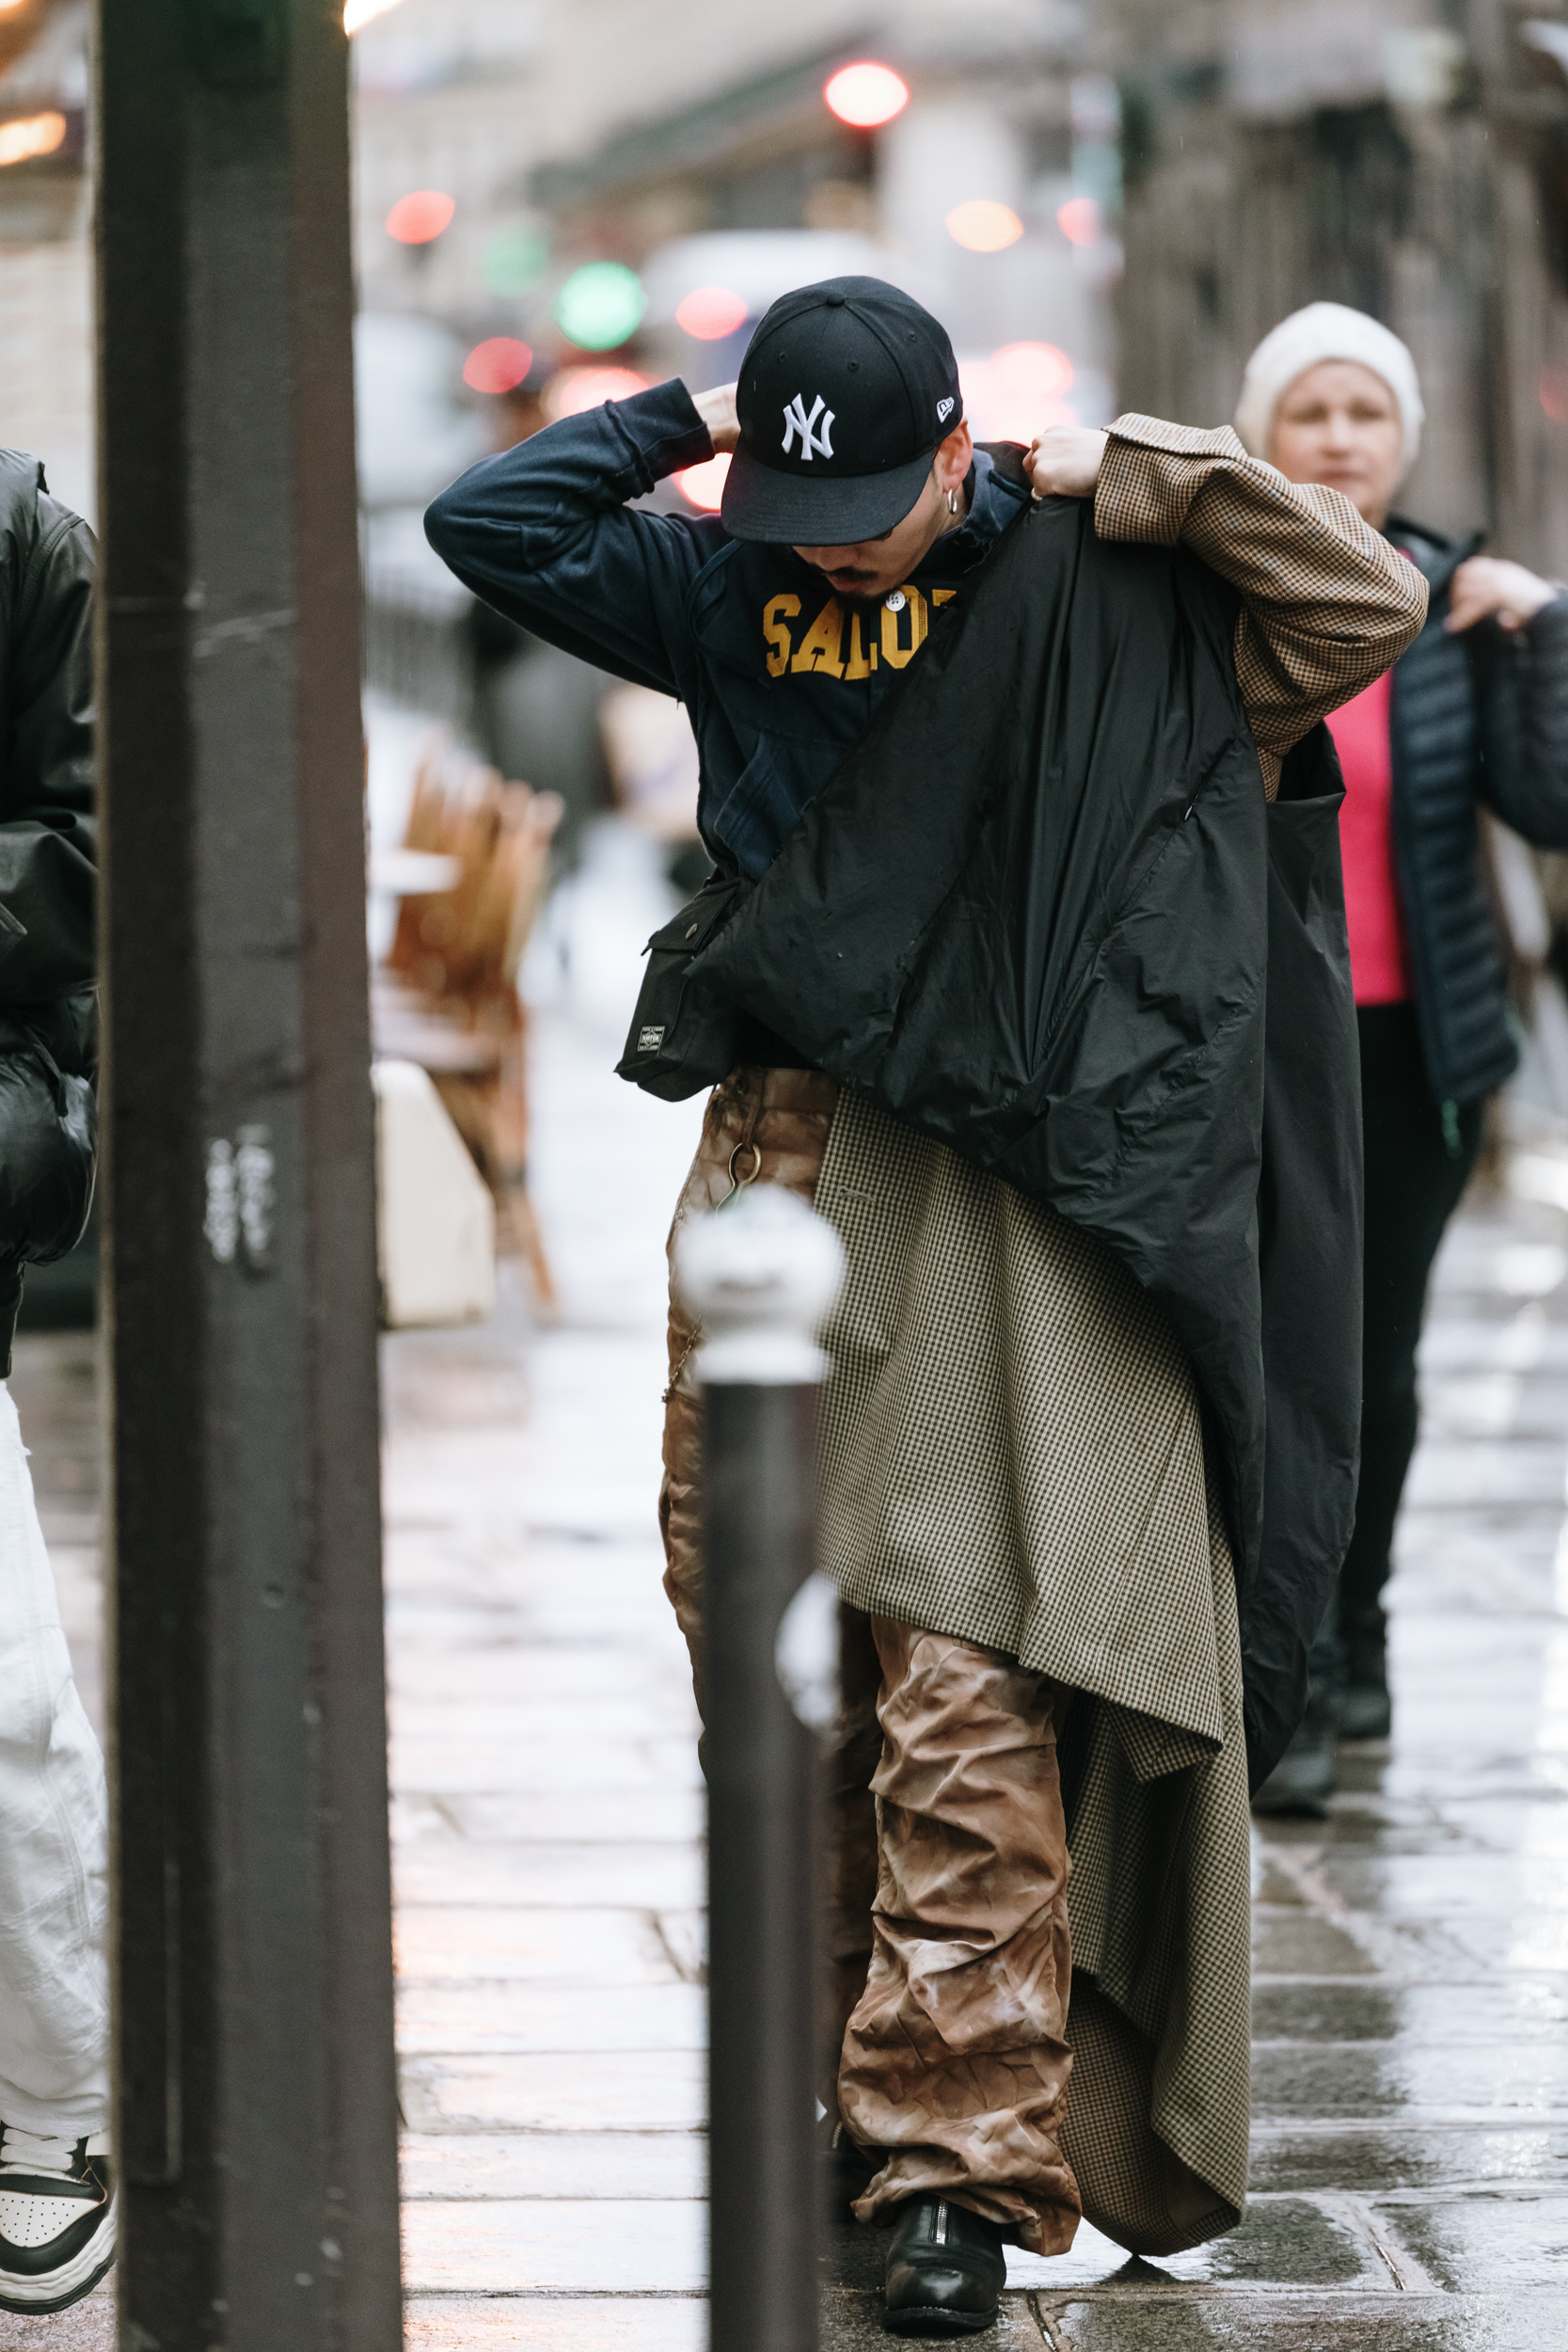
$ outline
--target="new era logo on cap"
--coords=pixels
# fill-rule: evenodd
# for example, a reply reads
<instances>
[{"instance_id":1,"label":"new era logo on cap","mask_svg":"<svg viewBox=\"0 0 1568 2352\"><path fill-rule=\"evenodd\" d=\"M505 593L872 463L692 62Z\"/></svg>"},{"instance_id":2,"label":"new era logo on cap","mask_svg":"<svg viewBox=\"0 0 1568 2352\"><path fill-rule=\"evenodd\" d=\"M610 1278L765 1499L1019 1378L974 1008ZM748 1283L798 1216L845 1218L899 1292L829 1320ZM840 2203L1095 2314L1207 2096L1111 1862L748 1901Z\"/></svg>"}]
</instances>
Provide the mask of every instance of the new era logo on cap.
<instances>
[{"instance_id":1,"label":"new era logo on cap","mask_svg":"<svg viewBox=\"0 0 1568 2352\"><path fill-rule=\"evenodd\" d=\"M726 527L737 537L805 545L848 544L880 535L911 511L929 476L932 452L962 417L961 390L951 344L942 327L921 305L891 284L870 278L844 278L800 289L774 304L760 323L742 364L736 396L740 437L727 476L721 511Z\"/></svg>"}]
</instances>

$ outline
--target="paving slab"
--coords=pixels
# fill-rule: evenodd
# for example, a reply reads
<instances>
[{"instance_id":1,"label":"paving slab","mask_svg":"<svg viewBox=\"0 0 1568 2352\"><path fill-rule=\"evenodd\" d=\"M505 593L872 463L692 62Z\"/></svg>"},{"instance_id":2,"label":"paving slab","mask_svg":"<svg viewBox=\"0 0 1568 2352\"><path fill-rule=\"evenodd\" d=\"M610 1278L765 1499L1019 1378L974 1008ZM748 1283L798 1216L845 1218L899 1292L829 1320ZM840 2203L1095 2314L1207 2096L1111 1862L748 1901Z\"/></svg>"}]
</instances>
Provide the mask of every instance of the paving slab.
<instances>
[{"instance_id":1,"label":"paving slab","mask_svg":"<svg viewBox=\"0 0 1568 2352\"><path fill-rule=\"evenodd\" d=\"M702 2053L706 2047L705 2000L700 1986L683 1981L612 1988L536 1983L522 1997L515 1981L409 1982L399 1988L397 2042L405 2055L593 2051L602 2054L663 2051Z\"/></svg>"},{"instance_id":2,"label":"paving slab","mask_svg":"<svg viewBox=\"0 0 1568 2352\"><path fill-rule=\"evenodd\" d=\"M685 2131L700 2128L705 2118L706 2065L705 2054L676 2051L594 2053L533 2053L485 2058L406 2058L400 2071L404 2113L411 2128L423 2131L562 2132L571 2130Z\"/></svg>"},{"instance_id":3,"label":"paving slab","mask_svg":"<svg viewBox=\"0 0 1568 2352\"><path fill-rule=\"evenodd\" d=\"M1480 2296L1382 2297L1303 2296L1174 2297L1132 2292L1042 2312L1042 2330L1053 2352L1560 2352L1568 2331L1568 2294L1505 2300Z\"/></svg>"},{"instance_id":4,"label":"paving slab","mask_svg":"<svg viewBox=\"0 0 1568 2352\"><path fill-rule=\"evenodd\" d=\"M1250 2178L1254 2192L1323 2190L1371 2195L1402 2189L1533 2183L1550 2185L1568 2180L1568 2126L1502 2128L1470 2125L1373 2126L1361 2128L1312 2120L1311 2124L1254 2124Z\"/></svg>"},{"instance_id":5,"label":"paving slab","mask_svg":"<svg viewBox=\"0 0 1568 2352\"><path fill-rule=\"evenodd\" d=\"M692 2296L589 2295L482 2298L470 2295L414 2296L407 2306L404 2341L410 2352L707 2352L706 2303Z\"/></svg>"},{"instance_id":6,"label":"paving slab","mask_svg":"<svg viewBox=\"0 0 1568 2352\"><path fill-rule=\"evenodd\" d=\"M409 2292L442 2290L504 2294L600 2292L699 2294L706 2283L706 2201L487 2199L453 2201L420 2201L405 2208L404 2237L404 2280Z\"/></svg>"},{"instance_id":7,"label":"paving slab","mask_svg":"<svg viewBox=\"0 0 1568 2352\"><path fill-rule=\"evenodd\" d=\"M705 2135L689 2132L645 2133L574 2129L564 2133L405 2134L402 2153L402 2187L405 2200L436 2198L449 2201L466 2199L694 2199L707 2194L707 2147Z\"/></svg>"}]
</instances>

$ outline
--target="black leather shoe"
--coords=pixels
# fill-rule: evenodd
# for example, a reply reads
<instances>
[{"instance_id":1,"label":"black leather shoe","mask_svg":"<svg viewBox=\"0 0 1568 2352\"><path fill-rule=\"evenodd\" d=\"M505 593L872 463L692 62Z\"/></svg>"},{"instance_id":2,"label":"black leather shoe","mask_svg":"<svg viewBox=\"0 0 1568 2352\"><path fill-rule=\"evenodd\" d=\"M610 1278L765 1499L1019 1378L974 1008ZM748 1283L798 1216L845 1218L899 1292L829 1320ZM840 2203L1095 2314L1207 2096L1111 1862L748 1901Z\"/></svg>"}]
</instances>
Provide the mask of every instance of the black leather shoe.
<instances>
[{"instance_id":1,"label":"black leather shoe","mask_svg":"<svg viewBox=\"0 0 1568 2352\"><path fill-rule=\"evenodd\" d=\"M913 2198L898 2208L886 2258L884 2325L890 2332L911 2337L946 2338L981 2332L997 2322L999 2296L1006 2279L1006 2259L1001 2227L943 2198L930 2193Z\"/></svg>"}]
</instances>

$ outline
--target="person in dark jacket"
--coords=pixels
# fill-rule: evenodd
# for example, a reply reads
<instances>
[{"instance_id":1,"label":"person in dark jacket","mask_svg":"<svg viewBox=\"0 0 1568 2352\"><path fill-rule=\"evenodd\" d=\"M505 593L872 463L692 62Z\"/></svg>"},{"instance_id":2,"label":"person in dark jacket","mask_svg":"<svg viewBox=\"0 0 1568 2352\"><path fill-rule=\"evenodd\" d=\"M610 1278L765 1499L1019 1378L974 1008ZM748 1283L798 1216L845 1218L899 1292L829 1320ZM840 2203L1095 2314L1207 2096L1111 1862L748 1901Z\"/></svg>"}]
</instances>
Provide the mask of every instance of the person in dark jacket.
<instances>
[{"instance_id":1,"label":"person in dark jacket","mask_svg":"<svg viewBox=\"0 0 1568 2352\"><path fill-rule=\"evenodd\" d=\"M1208 1495L1203 1426L1191 1367L1167 1323L1125 1269L1048 1207L863 1102L775 1041L776 1058L744 1063L716 1088L676 1222L757 1179L820 1199L847 1246L844 1307L879 1400L823 1468L824 1515L858 1500L834 1578L849 1596L831 1937L843 2033L822 2088L843 2120L857 2217L888 2225L885 2320L895 2333L951 2337L994 2322L1007 2240L1042 2254L1067 2250L1083 2211L1134 2250L1171 2251L1234 2225L1246 2193L1246 1777L1233 1561ZM1017 636L976 581L1033 495L1092 500L1092 532L1128 572L1173 548L1217 575L1226 620L1208 644L1225 684L1226 757L1260 813L1295 745L1407 645L1425 610L1425 583L1333 490L1297 489L1219 434L1124 416L1107 434L1064 427L1026 453L974 449L949 339L922 308L877 280L846 278L785 295L758 326L737 384L693 398L676 382L563 421L465 475L430 510L429 538L468 587L537 634L685 703L700 747L702 837L722 871L763 877L956 598L1006 705ZM1073 1621L1086 1624L1140 1775L1208 1828L1196 1867L1117 1834L1071 1861L1083 1967L1072 1969L1060 1735L1094 1670L1069 1656ZM697 1334L673 1313L662 1515L669 1589L702 1682L700 1424L689 1365ZM689 520L636 507L660 477L733 452L721 517ZM1196 622L1186 612L1175 653L1142 635L1180 729ZM1176 1571L1196 1632L1180 1642L1159 1594ZM1204 1979L1200 2032L1176 1978L1190 1958ZM1078 688L1074 720L1094 726L1093 689Z\"/></svg>"},{"instance_id":2,"label":"person in dark jacket","mask_svg":"<svg viewBox=\"0 0 1568 2352\"><path fill-rule=\"evenodd\" d=\"M106 1955L106 1801L102 1756L74 1686L15 1407L5 1383L24 1266L64 1253L83 1231L91 1191L95 835L92 811L91 537L84 521L50 497L37 459L0 450L0 2309L25 2313L57 2312L88 2293L115 2258L116 2207L108 2164L109 2032Z\"/></svg>"},{"instance_id":3,"label":"person in dark jacket","mask_svg":"<svg viewBox=\"0 0 1568 2352\"><path fill-rule=\"evenodd\" d=\"M1383 1739L1391 1728L1384 1593L1397 1513L1418 1434L1417 1353L1433 1260L1476 1161L1486 1100L1515 1068L1503 954L1483 871L1479 813L1484 806L1538 848L1568 848L1568 592L1515 563L1481 555L1392 510L1396 491L1418 453L1423 416L1415 365L1403 342L1362 312L1321 302L1291 316L1261 342L1249 363L1236 421L1243 438L1293 481L1337 487L1424 573L1431 590L1427 627L1397 665L1330 718L1347 787L1340 829L1362 1072L1366 1197L1363 1422L1356 1520L1332 1614L1315 1654L1313 1700L1290 1752L1257 1800L1263 1810L1320 1810L1335 1786L1335 1739Z\"/></svg>"}]
</instances>

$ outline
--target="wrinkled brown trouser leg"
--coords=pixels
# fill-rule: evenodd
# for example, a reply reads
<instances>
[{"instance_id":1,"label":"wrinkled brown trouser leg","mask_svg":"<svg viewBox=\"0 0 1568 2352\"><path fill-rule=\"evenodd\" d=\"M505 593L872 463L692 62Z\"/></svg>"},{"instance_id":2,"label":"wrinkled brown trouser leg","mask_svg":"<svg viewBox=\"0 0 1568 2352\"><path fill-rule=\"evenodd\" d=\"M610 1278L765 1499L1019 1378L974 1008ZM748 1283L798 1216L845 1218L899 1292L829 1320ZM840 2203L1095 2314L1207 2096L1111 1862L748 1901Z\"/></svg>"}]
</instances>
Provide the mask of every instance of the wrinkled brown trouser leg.
<instances>
[{"instance_id":1,"label":"wrinkled brown trouser leg","mask_svg":"<svg viewBox=\"0 0 1568 2352\"><path fill-rule=\"evenodd\" d=\"M676 1207L669 1239L670 1249L688 1216L719 1208L739 1183L777 1183L812 1203L838 1092L837 1081L821 1073L742 1066L715 1089L707 1105L698 1150ZM701 1410L699 1394L689 1365L697 1335L672 1294L668 1335L670 1375L666 1403L659 1519L666 1557L664 1586L689 1646L700 1707L703 1683L701 1586Z\"/></svg>"},{"instance_id":2,"label":"wrinkled brown trouser leg","mask_svg":"<svg viewBox=\"0 0 1568 2352\"><path fill-rule=\"evenodd\" d=\"M870 1977L845 2035L838 2100L846 2125L862 2145L893 2152L854 2209L861 2219L891 2218L891 2208L915 2193L937 2190L995 2222L1027 2250L1051 2255L1070 2247L1081 2212L1077 2185L1059 2147L1071 2057L1063 2036L1071 1989L1066 1891L1069 1868L1056 1761L1055 1719L1070 1693L999 1654L880 1617L870 1620L882 1667L882 1757L872 1783L879 1803L879 1857Z\"/></svg>"},{"instance_id":3,"label":"wrinkled brown trouser leg","mask_svg":"<svg viewBox=\"0 0 1568 2352\"><path fill-rule=\"evenodd\" d=\"M823 1997L820 2097L832 2109L844 2026L864 1988L871 1949L871 1913L877 1872L875 1806L869 1786L882 1745L875 1708L881 1670L866 1617L846 1607L841 1616L843 1703L831 1769L831 1818L828 1835L826 1953L830 1975ZM820 1073L742 1067L716 1089L709 1102L697 1153L676 1209L671 1242L687 1216L721 1205L736 1177L781 1184L808 1201L813 1200L838 1090L836 1081ZM669 1331L671 1387L667 1394L660 1519L667 1563L664 1582L690 1653L699 1703L703 1701L700 1398L686 1371L695 1334L678 1305L672 1298Z\"/></svg>"}]
</instances>

